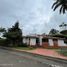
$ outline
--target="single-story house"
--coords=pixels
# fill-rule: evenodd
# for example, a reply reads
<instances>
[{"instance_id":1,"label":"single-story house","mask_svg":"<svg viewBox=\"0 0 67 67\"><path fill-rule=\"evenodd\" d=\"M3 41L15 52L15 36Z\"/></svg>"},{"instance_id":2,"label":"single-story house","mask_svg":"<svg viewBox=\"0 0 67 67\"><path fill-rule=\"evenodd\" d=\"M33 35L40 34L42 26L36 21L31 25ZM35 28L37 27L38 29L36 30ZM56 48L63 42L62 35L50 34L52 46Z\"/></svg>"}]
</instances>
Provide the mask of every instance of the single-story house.
<instances>
[{"instance_id":1,"label":"single-story house","mask_svg":"<svg viewBox=\"0 0 67 67\"><path fill-rule=\"evenodd\" d=\"M42 47L47 48L51 47L52 48L56 48L63 47L67 47L67 44L65 43L64 42L64 38L55 37L51 37L47 35L42 36L44 35L38 35L36 36L23 36L23 43L24 43L30 46Z\"/></svg>"}]
</instances>

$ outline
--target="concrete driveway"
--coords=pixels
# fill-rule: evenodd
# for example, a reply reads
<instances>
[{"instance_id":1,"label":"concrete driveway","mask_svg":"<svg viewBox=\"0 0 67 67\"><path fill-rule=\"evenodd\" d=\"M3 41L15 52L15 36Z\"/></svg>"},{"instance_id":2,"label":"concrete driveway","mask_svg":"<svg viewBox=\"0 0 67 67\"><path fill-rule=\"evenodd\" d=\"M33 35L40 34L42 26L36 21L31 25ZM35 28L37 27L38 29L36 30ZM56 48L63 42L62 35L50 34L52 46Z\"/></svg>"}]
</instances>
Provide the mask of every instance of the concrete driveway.
<instances>
[{"instance_id":1,"label":"concrete driveway","mask_svg":"<svg viewBox=\"0 0 67 67\"><path fill-rule=\"evenodd\" d=\"M38 48L34 50L26 51L28 52L41 55L46 56L57 57L55 58L67 59L67 57L62 55L57 52L55 51L57 50L46 49L40 48Z\"/></svg>"}]
</instances>

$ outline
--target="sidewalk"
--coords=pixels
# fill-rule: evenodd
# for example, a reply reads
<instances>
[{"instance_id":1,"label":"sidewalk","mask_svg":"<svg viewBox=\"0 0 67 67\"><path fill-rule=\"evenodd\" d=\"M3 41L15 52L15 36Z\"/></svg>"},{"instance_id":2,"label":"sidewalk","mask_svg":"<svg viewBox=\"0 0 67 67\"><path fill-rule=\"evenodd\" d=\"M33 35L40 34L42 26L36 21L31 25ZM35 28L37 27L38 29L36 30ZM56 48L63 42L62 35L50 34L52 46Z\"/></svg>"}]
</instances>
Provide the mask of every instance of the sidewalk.
<instances>
[{"instance_id":1,"label":"sidewalk","mask_svg":"<svg viewBox=\"0 0 67 67\"><path fill-rule=\"evenodd\" d=\"M32 53L41 55L46 56L54 57L63 59L67 59L67 57L61 55L54 50L48 49L38 48L34 50L22 50L20 51L24 51Z\"/></svg>"}]
</instances>

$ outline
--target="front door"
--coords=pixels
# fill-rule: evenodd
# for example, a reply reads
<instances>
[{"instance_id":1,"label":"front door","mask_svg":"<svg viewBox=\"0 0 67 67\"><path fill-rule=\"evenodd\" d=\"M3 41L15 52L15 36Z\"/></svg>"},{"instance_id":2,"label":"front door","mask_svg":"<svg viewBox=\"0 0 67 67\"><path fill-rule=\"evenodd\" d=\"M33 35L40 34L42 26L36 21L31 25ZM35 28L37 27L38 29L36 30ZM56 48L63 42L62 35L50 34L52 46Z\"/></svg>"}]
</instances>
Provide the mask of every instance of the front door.
<instances>
[{"instance_id":1,"label":"front door","mask_svg":"<svg viewBox=\"0 0 67 67\"><path fill-rule=\"evenodd\" d=\"M54 47L58 47L58 40L57 39L53 39Z\"/></svg>"},{"instance_id":2,"label":"front door","mask_svg":"<svg viewBox=\"0 0 67 67\"><path fill-rule=\"evenodd\" d=\"M36 46L39 47L40 47L40 45L39 38L36 38Z\"/></svg>"},{"instance_id":3,"label":"front door","mask_svg":"<svg viewBox=\"0 0 67 67\"><path fill-rule=\"evenodd\" d=\"M48 48L49 47L48 40L47 38L43 38L42 41L42 47Z\"/></svg>"}]
</instances>

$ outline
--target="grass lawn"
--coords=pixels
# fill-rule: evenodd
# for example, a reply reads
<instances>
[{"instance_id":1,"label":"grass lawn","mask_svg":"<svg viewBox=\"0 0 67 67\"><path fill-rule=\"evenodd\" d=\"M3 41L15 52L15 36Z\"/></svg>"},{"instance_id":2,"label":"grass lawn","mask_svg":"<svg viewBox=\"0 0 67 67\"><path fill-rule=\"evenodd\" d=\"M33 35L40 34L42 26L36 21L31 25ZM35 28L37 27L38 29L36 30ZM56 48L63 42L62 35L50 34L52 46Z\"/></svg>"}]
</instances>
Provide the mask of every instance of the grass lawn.
<instances>
[{"instance_id":1,"label":"grass lawn","mask_svg":"<svg viewBox=\"0 0 67 67\"><path fill-rule=\"evenodd\" d=\"M64 56L67 56L67 48L60 48L62 49L58 48L47 48L51 50L57 50L55 51Z\"/></svg>"},{"instance_id":2,"label":"grass lawn","mask_svg":"<svg viewBox=\"0 0 67 67\"><path fill-rule=\"evenodd\" d=\"M33 50L37 48L32 47L15 47L13 48L24 50Z\"/></svg>"},{"instance_id":3,"label":"grass lawn","mask_svg":"<svg viewBox=\"0 0 67 67\"><path fill-rule=\"evenodd\" d=\"M57 51L64 56L67 56L67 51L63 50L59 50L61 51Z\"/></svg>"},{"instance_id":4,"label":"grass lawn","mask_svg":"<svg viewBox=\"0 0 67 67\"><path fill-rule=\"evenodd\" d=\"M67 48L63 48L58 51L56 51L64 56L67 56Z\"/></svg>"},{"instance_id":5,"label":"grass lawn","mask_svg":"<svg viewBox=\"0 0 67 67\"><path fill-rule=\"evenodd\" d=\"M55 50L59 51L61 49L57 48L47 48L45 49Z\"/></svg>"}]
</instances>

